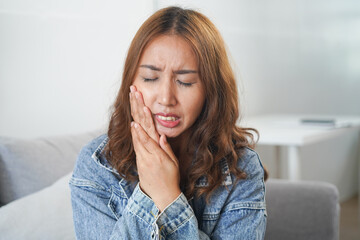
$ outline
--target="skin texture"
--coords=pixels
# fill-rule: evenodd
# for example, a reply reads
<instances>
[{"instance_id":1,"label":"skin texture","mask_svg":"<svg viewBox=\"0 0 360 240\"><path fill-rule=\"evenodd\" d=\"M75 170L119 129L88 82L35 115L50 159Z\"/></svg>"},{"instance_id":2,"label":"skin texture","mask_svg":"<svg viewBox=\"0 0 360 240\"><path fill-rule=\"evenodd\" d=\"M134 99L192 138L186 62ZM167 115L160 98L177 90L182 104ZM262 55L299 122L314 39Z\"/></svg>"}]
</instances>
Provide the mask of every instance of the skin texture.
<instances>
[{"instance_id":1,"label":"skin texture","mask_svg":"<svg viewBox=\"0 0 360 240\"><path fill-rule=\"evenodd\" d=\"M198 73L198 63L190 45L181 37L174 35L162 35L151 41L145 49L140 60L139 67L129 93L131 108L131 113L134 120L131 125L131 129L141 189L152 198L155 204L161 211L180 195L180 177L189 164L189 153L184 153L188 136L190 135L189 129L197 119L203 107L205 99L204 89ZM174 118L161 121L158 115L172 116ZM169 127L172 123L174 126Z\"/></svg>"}]
</instances>

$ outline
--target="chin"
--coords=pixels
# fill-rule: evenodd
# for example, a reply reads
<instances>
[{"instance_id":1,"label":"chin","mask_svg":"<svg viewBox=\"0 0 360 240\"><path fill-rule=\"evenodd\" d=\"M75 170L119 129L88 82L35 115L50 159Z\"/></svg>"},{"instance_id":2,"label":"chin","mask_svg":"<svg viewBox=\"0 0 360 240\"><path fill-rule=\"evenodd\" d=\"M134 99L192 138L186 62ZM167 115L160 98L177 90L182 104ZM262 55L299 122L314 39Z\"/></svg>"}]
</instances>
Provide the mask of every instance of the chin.
<instances>
[{"instance_id":1,"label":"chin","mask_svg":"<svg viewBox=\"0 0 360 240\"><path fill-rule=\"evenodd\" d=\"M163 134L168 138L175 138L179 136L180 134L175 133L177 132L167 131L158 131L159 135L163 135Z\"/></svg>"},{"instance_id":2,"label":"chin","mask_svg":"<svg viewBox=\"0 0 360 240\"><path fill-rule=\"evenodd\" d=\"M159 134L159 135L163 135L163 134L168 138L175 138L179 136L182 132L175 128L171 129L171 128L158 127L157 125L156 129Z\"/></svg>"}]
</instances>

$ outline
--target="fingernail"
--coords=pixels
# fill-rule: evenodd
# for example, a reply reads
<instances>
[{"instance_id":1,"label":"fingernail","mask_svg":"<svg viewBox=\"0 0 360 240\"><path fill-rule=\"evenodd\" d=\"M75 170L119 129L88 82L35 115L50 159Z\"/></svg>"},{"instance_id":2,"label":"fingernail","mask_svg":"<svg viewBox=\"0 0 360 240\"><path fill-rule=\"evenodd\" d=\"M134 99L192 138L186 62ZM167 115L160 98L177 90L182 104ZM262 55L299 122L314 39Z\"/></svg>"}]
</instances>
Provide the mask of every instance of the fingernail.
<instances>
[{"instance_id":1,"label":"fingernail","mask_svg":"<svg viewBox=\"0 0 360 240\"><path fill-rule=\"evenodd\" d=\"M133 85L130 86L130 91L133 92L135 91L135 89Z\"/></svg>"},{"instance_id":2,"label":"fingernail","mask_svg":"<svg viewBox=\"0 0 360 240\"><path fill-rule=\"evenodd\" d=\"M134 127L137 128L138 128L138 124L136 123L134 123Z\"/></svg>"},{"instance_id":3,"label":"fingernail","mask_svg":"<svg viewBox=\"0 0 360 240\"><path fill-rule=\"evenodd\" d=\"M140 94L137 92L135 92L135 97L138 98L139 98Z\"/></svg>"},{"instance_id":4,"label":"fingernail","mask_svg":"<svg viewBox=\"0 0 360 240\"><path fill-rule=\"evenodd\" d=\"M131 127L135 126L134 125L134 122L131 122Z\"/></svg>"},{"instance_id":5,"label":"fingernail","mask_svg":"<svg viewBox=\"0 0 360 240\"><path fill-rule=\"evenodd\" d=\"M147 110L145 106L144 105L143 109L146 114Z\"/></svg>"}]
</instances>

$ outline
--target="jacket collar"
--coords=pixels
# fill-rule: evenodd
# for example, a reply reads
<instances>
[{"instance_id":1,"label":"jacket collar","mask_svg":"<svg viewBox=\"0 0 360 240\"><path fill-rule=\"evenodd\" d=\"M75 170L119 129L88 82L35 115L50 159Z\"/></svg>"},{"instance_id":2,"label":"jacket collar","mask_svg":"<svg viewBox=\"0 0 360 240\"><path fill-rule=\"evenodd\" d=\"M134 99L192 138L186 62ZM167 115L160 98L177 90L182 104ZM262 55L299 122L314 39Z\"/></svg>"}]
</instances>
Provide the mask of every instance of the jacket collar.
<instances>
[{"instance_id":1,"label":"jacket collar","mask_svg":"<svg viewBox=\"0 0 360 240\"><path fill-rule=\"evenodd\" d=\"M223 182L222 184L223 186L227 186L232 184L231 174L230 173L228 164L225 158L224 158L221 160L222 174L226 176L225 177ZM203 175L197 182L195 186L198 187L206 187L208 186L208 182L206 177L204 176Z\"/></svg>"},{"instance_id":2,"label":"jacket collar","mask_svg":"<svg viewBox=\"0 0 360 240\"><path fill-rule=\"evenodd\" d=\"M111 166L111 165L102 153L105 147L109 140L107 136L100 144L92 155L92 159L99 165L107 170L119 175L119 174L116 169Z\"/></svg>"}]
</instances>

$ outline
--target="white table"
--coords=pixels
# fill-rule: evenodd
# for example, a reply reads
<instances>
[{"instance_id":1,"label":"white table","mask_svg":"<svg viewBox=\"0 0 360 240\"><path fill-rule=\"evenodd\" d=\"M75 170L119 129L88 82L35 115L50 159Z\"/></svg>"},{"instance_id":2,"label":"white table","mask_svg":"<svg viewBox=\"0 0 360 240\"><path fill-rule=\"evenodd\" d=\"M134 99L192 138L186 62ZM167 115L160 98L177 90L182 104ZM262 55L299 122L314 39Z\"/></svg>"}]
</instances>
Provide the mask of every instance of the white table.
<instances>
[{"instance_id":1,"label":"white table","mask_svg":"<svg viewBox=\"0 0 360 240\"><path fill-rule=\"evenodd\" d=\"M301 177L301 162L299 156L299 148L302 146L331 138L341 134L351 128L355 131L360 131L360 116L334 116L296 115L263 115L249 118L242 120L241 125L244 126L256 128L261 135L257 145L270 145L276 147L277 159L280 159L280 147L287 147L287 158L288 164L287 173L289 180L299 180ZM335 120L334 124L319 124L301 123L301 119L313 119L317 120L324 119L333 119Z\"/></svg>"}]
</instances>

